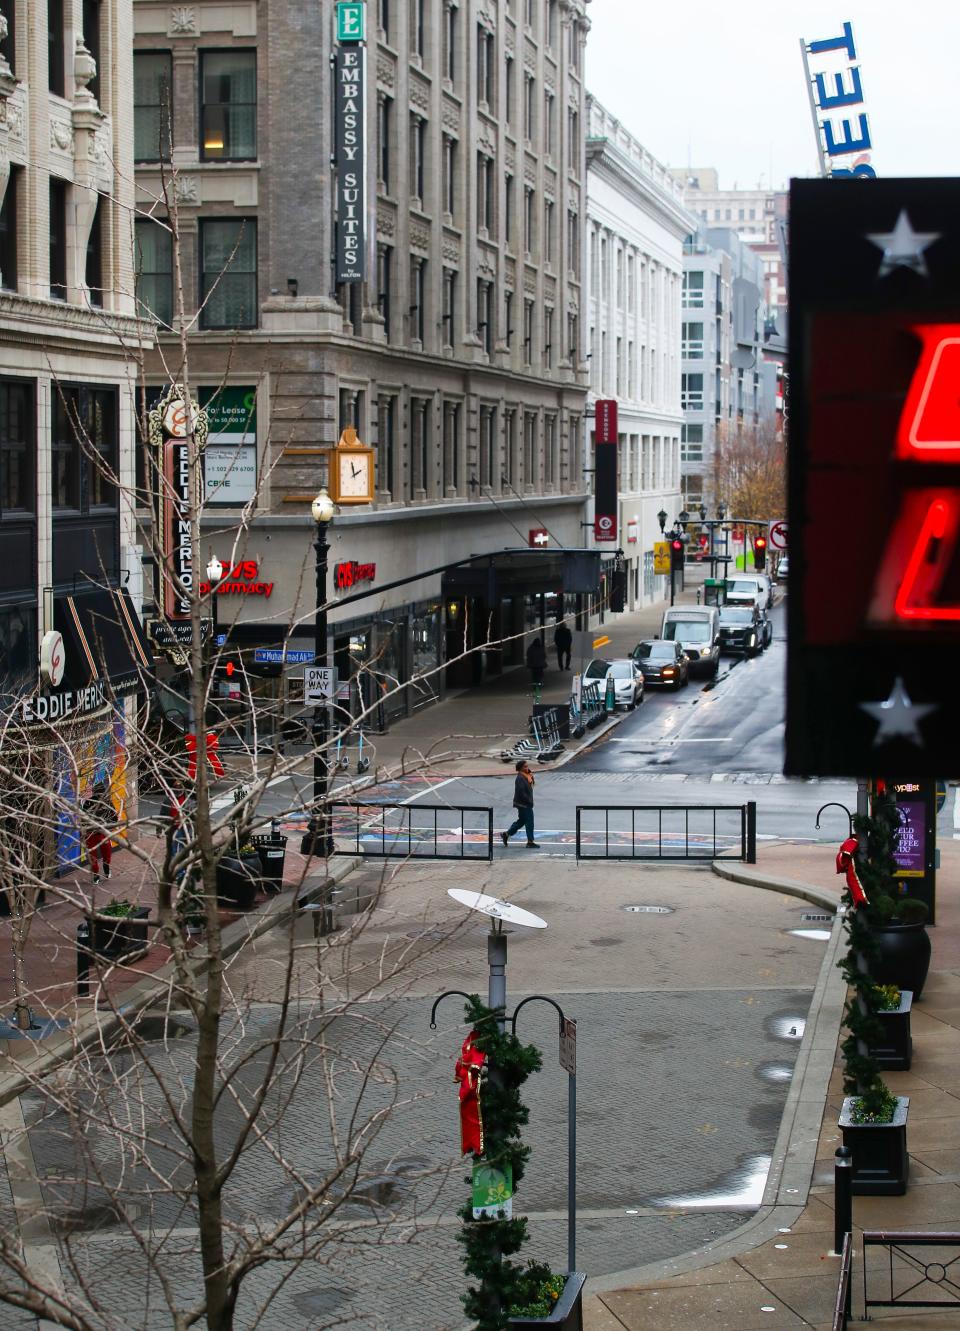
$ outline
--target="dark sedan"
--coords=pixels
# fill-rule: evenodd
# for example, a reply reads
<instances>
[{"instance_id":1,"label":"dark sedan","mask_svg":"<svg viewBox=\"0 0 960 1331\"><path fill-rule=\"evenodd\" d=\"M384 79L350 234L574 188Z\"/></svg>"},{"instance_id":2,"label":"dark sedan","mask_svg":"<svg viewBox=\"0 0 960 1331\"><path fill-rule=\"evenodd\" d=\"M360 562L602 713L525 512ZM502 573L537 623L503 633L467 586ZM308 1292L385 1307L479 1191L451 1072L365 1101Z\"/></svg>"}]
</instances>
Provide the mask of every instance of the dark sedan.
<instances>
[{"instance_id":1,"label":"dark sedan","mask_svg":"<svg viewBox=\"0 0 960 1331\"><path fill-rule=\"evenodd\" d=\"M719 623L720 627L720 649L722 653L738 653L748 657L754 657L764 647L763 630L760 613L755 605L747 606L728 606L721 607Z\"/></svg>"},{"instance_id":2,"label":"dark sedan","mask_svg":"<svg viewBox=\"0 0 960 1331\"><path fill-rule=\"evenodd\" d=\"M678 642L670 640L654 640L639 643L632 654L640 668L646 685L660 685L678 690L689 683L689 659Z\"/></svg>"}]
</instances>

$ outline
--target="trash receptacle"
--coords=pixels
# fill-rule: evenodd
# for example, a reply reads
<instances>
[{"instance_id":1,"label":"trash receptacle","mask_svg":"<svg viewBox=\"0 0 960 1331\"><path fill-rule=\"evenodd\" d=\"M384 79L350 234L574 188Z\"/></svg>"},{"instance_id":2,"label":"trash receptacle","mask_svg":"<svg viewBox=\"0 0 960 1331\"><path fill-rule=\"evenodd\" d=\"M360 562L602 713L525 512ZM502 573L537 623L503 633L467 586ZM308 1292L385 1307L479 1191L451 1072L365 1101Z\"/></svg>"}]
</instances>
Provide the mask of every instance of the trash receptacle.
<instances>
[{"instance_id":1,"label":"trash receptacle","mask_svg":"<svg viewBox=\"0 0 960 1331\"><path fill-rule=\"evenodd\" d=\"M264 892L275 894L282 890L287 837L275 832L252 837L252 841L259 853L262 871L262 886Z\"/></svg>"}]
</instances>

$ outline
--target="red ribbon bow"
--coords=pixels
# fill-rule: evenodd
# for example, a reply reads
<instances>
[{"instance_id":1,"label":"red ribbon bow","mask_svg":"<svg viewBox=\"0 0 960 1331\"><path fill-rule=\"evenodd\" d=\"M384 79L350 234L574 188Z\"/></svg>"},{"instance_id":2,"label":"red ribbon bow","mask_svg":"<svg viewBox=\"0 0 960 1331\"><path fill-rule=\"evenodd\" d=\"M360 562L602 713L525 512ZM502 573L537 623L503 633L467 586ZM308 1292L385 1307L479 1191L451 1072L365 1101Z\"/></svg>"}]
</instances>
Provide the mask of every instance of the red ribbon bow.
<instances>
[{"instance_id":1,"label":"red ribbon bow","mask_svg":"<svg viewBox=\"0 0 960 1331\"><path fill-rule=\"evenodd\" d=\"M855 857L858 847L857 837L850 836L840 846L836 859L836 874L846 874L846 885L851 897L854 907L869 904L866 894L857 874Z\"/></svg>"},{"instance_id":2,"label":"red ribbon bow","mask_svg":"<svg viewBox=\"0 0 960 1331\"><path fill-rule=\"evenodd\" d=\"M460 1084L459 1092L462 1154L480 1155L483 1151L483 1128L480 1098L480 1087L482 1070L487 1056L473 1046L478 1033L474 1029L464 1040L460 1057L456 1063L455 1078Z\"/></svg>"}]
</instances>

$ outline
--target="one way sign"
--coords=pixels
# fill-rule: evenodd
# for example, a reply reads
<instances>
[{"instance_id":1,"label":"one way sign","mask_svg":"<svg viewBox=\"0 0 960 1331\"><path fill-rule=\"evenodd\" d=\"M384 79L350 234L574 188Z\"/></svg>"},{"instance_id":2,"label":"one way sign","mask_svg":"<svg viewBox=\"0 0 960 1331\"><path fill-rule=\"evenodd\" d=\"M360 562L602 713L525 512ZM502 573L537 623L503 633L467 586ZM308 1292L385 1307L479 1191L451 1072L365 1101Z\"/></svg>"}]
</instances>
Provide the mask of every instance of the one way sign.
<instances>
[{"instance_id":1,"label":"one way sign","mask_svg":"<svg viewBox=\"0 0 960 1331\"><path fill-rule=\"evenodd\" d=\"M549 542L549 534L545 528L537 528L529 530L529 535L528 542L531 547L538 548L543 548L547 546Z\"/></svg>"}]
</instances>

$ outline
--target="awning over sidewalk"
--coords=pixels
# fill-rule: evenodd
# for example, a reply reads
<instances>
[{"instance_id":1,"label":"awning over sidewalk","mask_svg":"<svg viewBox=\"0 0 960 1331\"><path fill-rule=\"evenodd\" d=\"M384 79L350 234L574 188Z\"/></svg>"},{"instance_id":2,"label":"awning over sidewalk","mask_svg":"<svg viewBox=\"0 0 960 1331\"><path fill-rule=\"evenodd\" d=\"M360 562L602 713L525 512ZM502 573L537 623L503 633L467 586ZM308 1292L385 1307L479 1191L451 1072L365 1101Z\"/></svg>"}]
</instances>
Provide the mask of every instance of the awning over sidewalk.
<instances>
[{"instance_id":1,"label":"awning over sidewalk","mask_svg":"<svg viewBox=\"0 0 960 1331\"><path fill-rule=\"evenodd\" d=\"M64 638L66 657L64 679L59 690L77 692L99 682L103 683L112 696L124 696L142 686L144 673L153 670L153 654L140 620L126 590L97 588L82 595L59 597L54 602L54 625Z\"/></svg>"},{"instance_id":2,"label":"awning over sidewalk","mask_svg":"<svg viewBox=\"0 0 960 1331\"><path fill-rule=\"evenodd\" d=\"M475 556L471 562L446 571L443 576L443 595L463 594L484 596L491 605L501 597L552 592L594 594L600 589L600 551L558 549L546 551L531 549L515 549Z\"/></svg>"}]
</instances>

